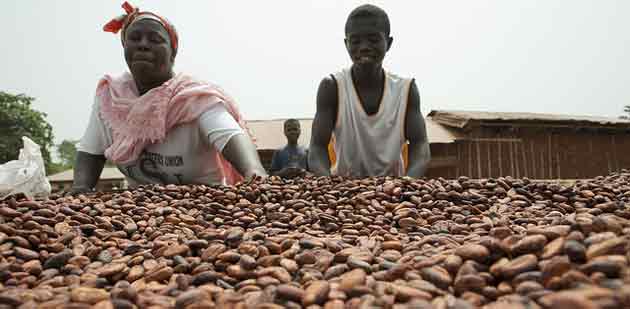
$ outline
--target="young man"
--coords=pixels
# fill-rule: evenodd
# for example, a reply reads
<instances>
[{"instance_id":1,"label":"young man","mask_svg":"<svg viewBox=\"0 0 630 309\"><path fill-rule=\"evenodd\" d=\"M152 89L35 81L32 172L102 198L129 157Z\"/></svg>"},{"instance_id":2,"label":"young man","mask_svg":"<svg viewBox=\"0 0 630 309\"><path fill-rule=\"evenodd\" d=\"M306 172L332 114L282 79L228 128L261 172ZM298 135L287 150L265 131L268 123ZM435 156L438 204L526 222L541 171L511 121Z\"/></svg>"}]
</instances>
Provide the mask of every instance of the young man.
<instances>
[{"instance_id":1,"label":"young man","mask_svg":"<svg viewBox=\"0 0 630 309\"><path fill-rule=\"evenodd\" d=\"M418 91L413 79L401 78L383 69L382 62L393 41L390 35L390 26L387 14L381 9L372 5L363 5L353 10L348 17L345 28L345 46L353 63L352 67L331 75L322 80L318 88L316 114L313 122L311 143L309 151L309 169L316 175L336 175L356 177L377 176L397 176L408 175L414 177L422 177L430 157L430 153L424 120L420 111L420 101ZM332 170L327 147L334 134L333 144L336 160ZM408 142L408 166L405 173L403 154L403 147Z\"/></svg>"},{"instance_id":2,"label":"young man","mask_svg":"<svg viewBox=\"0 0 630 309\"><path fill-rule=\"evenodd\" d=\"M298 145L298 139L301 133L301 129L299 121L295 119L289 119L284 122L284 133L287 139L287 145L283 148L275 152L272 159L271 174L283 177L293 177L303 175L307 169L307 150L303 147Z\"/></svg>"}]
</instances>

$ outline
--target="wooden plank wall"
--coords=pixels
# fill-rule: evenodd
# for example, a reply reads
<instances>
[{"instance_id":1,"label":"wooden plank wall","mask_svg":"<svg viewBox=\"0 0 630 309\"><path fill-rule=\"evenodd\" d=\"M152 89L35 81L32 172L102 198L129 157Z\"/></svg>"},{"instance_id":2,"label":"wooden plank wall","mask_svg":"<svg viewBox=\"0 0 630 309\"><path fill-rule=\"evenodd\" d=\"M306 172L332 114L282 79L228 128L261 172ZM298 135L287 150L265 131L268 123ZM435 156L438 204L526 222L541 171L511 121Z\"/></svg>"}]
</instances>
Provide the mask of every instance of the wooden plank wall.
<instances>
[{"instance_id":1,"label":"wooden plank wall","mask_svg":"<svg viewBox=\"0 0 630 309\"><path fill-rule=\"evenodd\" d=\"M459 152L455 143L448 143L450 144L442 143L435 143L430 145L431 154L432 158L443 158L451 156L457 157L458 163L461 159L458 157ZM430 168L426 170L425 176L431 178L436 178L441 177L449 179L457 178L459 174L458 174L456 170L457 166L448 167Z\"/></svg>"},{"instance_id":2,"label":"wooden plank wall","mask_svg":"<svg viewBox=\"0 0 630 309\"><path fill-rule=\"evenodd\" d=\"M484 129L469 133L469 140L448 144L447 149L440 152L455 152L459 163L456 167L451 170L432 171L426 176L433 177L438 176L452 178L462 175L477 178L497 177L501 176L526 177L533 179L570 179L589 178L610 173L625 168L630 168L630 134L621 132L613 132L577 131L573 129L558 129L554 131L530 129L521 129L517 131L489 129Z\"/></svg>"}]
</instances>

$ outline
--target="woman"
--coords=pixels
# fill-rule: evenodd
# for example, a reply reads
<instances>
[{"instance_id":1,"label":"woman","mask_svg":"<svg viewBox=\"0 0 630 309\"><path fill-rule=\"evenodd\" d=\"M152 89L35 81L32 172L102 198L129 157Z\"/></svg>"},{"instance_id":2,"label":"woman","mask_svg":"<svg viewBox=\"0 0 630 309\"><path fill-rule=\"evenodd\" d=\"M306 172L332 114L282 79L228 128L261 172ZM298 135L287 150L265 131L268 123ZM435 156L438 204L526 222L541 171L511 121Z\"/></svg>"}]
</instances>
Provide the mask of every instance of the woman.
<instances>
[{"instance_id":1,"label":"woman","mask_svg":"<svg viewBox=\"0 0 630 309\"><path fill-rule=\"evenodd\" d=\"M99 82L89 125L80 143L75 164L73 192L89 191L94 188L107 158L116 164L132 187L142 184L232 184L245 177L266 176L254 146L248 135L243 119L233 101L217 86L196 80L186 75L173 73L173 64L178 48L178 36L172 24L162 17L150 12L142 12L125 2L122 7L128 13L105 24L104 31L116 33L121 30L121 39L127 64L130 72L118 77L105 76Z\"/></svg>"}]
</instances>

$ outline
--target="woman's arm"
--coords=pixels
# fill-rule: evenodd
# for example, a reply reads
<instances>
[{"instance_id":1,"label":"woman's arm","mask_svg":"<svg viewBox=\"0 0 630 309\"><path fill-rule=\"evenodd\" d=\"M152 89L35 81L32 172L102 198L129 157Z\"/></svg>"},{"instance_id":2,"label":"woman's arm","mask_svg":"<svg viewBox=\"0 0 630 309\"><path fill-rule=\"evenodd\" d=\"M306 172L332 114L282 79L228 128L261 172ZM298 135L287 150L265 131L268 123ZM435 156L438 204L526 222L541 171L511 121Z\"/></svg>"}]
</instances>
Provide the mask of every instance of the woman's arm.
<instances>
[{"instance_id":1,"label":"woman's arm","mask_svg":"<svg viewBox=\"0 0 630 309\"><path fill-rule=\"evenodd\" d=\"M106 161L104 153L109 144L108 131L101 119L99 115L100 105L97 99L93 105L88 125L84 134L79 143L75 160L72 193L80 193L90 191L94 189L101 174Z\"/></svg>"},{"instance_id":2,"label":"woman's arm","mask_svg":"<svg viewBox=\"0 0 630 309\"><path fill-rule=\"evenodd\" d=\"M86 152L78 151L77 154L74 167L74 171L72 191L73 194L91 191L95 186L101 174L106 161L106 158L102 155L94 155Z\"/></svg>"},{"instance_id":3,"label":"woman's arm","mask_svg":"<svg viewBox=\"0 0 630 309\"><path fill-rule=\"evenodd\" d=\"M266 177L267 174L262 165L255 147L251 140L244 134L238 134L231 137L223 149L222 154L243 177L248 178L259 176Z\"/></svg>"},{"instance_id":4,"label":"woman's arm","mask_svg":"<svg viewBox=\"0 0 630 309\"><path fill-rule=\"evenodd\" d=\"M239 125L231 114L227 110L223 104L217 104L200 116L199 123L200 133L207 138L208 144L212 146L220 152L227 161L245 178L249 178L255 175L266 177L267 173L262 166L255 146L250 138Z\"/></svg>"}]
</instances>

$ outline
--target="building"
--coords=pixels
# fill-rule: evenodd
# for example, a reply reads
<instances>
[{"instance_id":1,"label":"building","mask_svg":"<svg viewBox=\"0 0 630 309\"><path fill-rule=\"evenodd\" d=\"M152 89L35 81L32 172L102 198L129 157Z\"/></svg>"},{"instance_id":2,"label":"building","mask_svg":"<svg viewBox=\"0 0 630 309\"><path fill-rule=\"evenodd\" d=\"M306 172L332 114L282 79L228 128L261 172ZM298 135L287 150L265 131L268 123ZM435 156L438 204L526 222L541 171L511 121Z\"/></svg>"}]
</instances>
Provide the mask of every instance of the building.
<instances>
[{"instance_id":1,"label":"building","mask_svg":"<svg viewBox=\"0 0 630 309\"><path fill-rule=\"evenodd\" d=\"M523 177L534 179L584 179L607 174L630 166L630 121L614 118L526 113L515 113L432 110L425 119L432 157L427 173L428 177L454 178L463 175L475 178L483 178L504 176ZM284 146L286 142L283 132L284 119L248 121L250 128L256 139L255 143L264 166L269 169L274 151ZM310 142L312 119L300 119L302 129L299 144L307 146Z\"/></svg>"},{"instance_id":2,"label":"building","mask_svg":"<svg viewBox=\"0 0 630 309\"><path fill-rule=\"evenodd\" d=\"M435 110L430 112L427 119L456 133L455 141L450 143L431 144L433 155L452 157L456 164L432 170L427 175L431 177L441 176L452 178L462 175L477 178L496 177L500 176L527 177L533 179L583 179L607 174L630 166L630 121L614 118L527 113L510 113L463 111L445 111Z\"/></svg>"},{"instance_id":3,"label":"building","mask_svg":"<svg viewBox=\"0 0 630 309\"><path fill-rule=\"evenodd\" d=\"M105 167L102 172L99 180L96 186L96 191L109 191L117 189L122 189L127 187L127 184L125 180L125 176L115 167ZM58 191L69 191L72 187L74 170L72 169L49 176L48 178L53 192Z\"/></svg>"}]
</instances>

